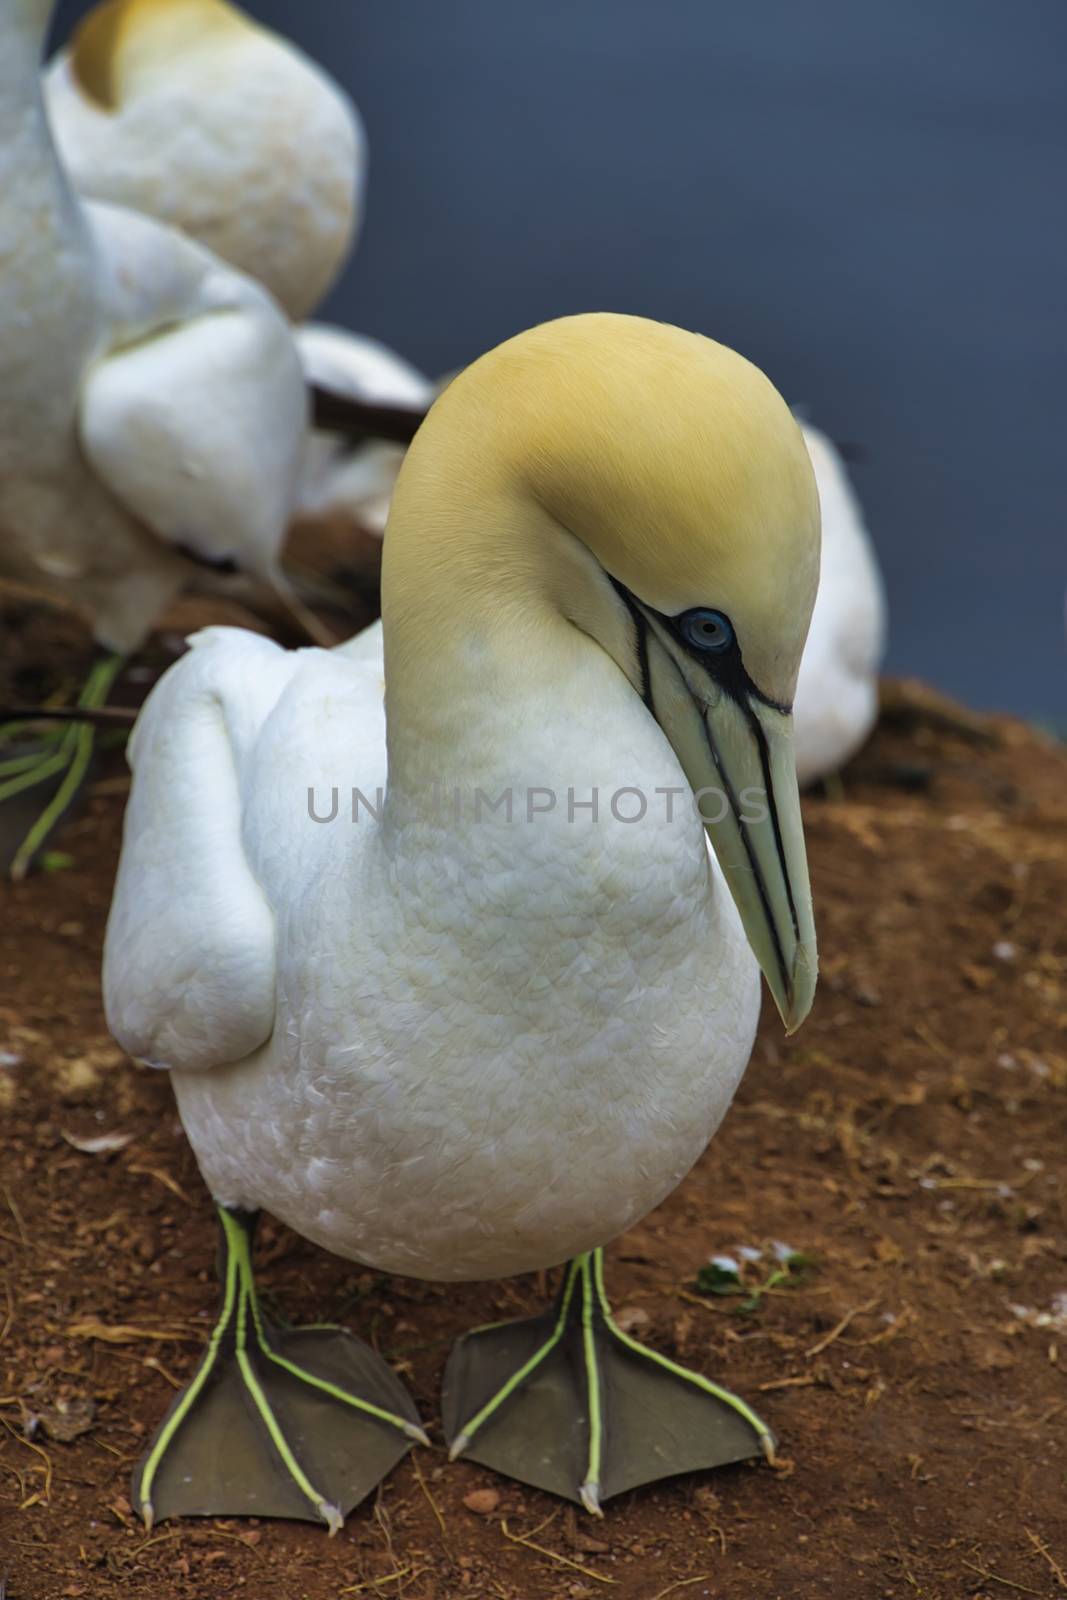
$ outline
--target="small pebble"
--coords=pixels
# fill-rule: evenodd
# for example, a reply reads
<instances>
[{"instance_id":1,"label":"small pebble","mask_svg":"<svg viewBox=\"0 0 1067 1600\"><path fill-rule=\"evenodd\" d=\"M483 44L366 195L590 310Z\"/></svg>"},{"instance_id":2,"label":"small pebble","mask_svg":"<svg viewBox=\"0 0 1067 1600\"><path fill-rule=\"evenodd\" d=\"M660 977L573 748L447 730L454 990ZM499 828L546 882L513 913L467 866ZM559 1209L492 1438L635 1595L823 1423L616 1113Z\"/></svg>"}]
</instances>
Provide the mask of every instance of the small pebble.
<instances>
[{"instance_id":1,"label":"small pebble","mask_svg":"<svg viewBox=\"0 0 1067 1600\"><path fill-rule=\"evenodd\" d=\"M472 1490L463 1499L464 1506L473 1513L482 1516L487 1516L497 1509L501 1498L500 1493L494 1489L488 1488Z\"/></svg>"}]
</instances>

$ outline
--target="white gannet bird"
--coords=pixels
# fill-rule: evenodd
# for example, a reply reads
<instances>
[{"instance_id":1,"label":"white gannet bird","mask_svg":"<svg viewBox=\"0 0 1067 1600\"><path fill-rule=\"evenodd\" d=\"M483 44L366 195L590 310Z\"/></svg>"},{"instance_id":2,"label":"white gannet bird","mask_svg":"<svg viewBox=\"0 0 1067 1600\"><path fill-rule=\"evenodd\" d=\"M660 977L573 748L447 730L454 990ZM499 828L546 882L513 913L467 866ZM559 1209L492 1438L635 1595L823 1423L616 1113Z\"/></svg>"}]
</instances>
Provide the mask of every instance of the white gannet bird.
<instances>
[{"instance_id":1,"label":"white gannet bird","mask_svg":"<svg viewBox=\"0 0 1067 1600\"><path fill-rule=\"evenodd\" d=\"M872 730L878 715L878 677L886 642L886 605L884 584L859 503L839 454L824 434L804 423L802 429L813 465L821 503L822 553L819 587L800 669L794 705L794 737L798 777L802 786L835 772L860 748Z\"/></svg>"},{"instance_id":2,"label":"white gannet bird","mask_svg":"<svg viewBox=\"0 0 1067 1600\"><path fill-rule=\"evenodd\" d=\"M294 320L306 316L329 290L351 248L362 203L367 153L362 125L352 100L301 51L223 0L104 0L79 23L68 48L57 56L45 73L46 104L61 158L77 191L89 198L121 204L178 228L267 287Z\"/></svg>"},{"instance_id":3,"label":"white gannet bird","mask_svg":"<svg viewBox=\"0 0 1067 1600\"><path fill-rule=\"evenodd\" d=\"M76 199L51 143L40 90L39 59L53 0L0 0L0 478L0 576L53 595L86 614L99 645L109 652L131 652L197 566L242 568L280 587L277 560L290 520L307 428L308 394L289 325L265 291L174 230L123 209ZM85 734L66 750L72 767L14 863L18 876L68 801L85 754ZM43 756L0 785L0 799L63 771L63 756ZM101 704L121 663L114 658L99 662L80 697L84 709Z\"/></svg>"},{"instance_id":4,"label":"white gannet bird","mask_svg":"<svg viewBox=\"0 0 1067 1600\"><path fill-rule=\"evenodd\" d=\"M788 1029L798 1027L814 998L816 954L789 710L818 578L818 502L808 454L788 407L756 367L710 339L638 318L600 313L566 318L518 336L475 362L436 400L401 469L384 546L383 623L338 649L289 651L239 630L207 629L152 691L129 746L134 778L103 968L108 1023L129 1053L171 1073L183 1121L222 1220L224 1304L204 1358L135 1472L134 1500L145 1516L253 1513L324 1519L331 1528L409 1446L419 1424L395 1377L367 1347L338 1331L278 1329L257 1300L250 1247L253 1214L264 1207L323 1248L385 1271L450 1281L510 1275L567 1262L559 1301L545 1317L474 1331L452 1351L443 1411L451 1450L597 1510L604 1499L656 1477L773 1452L771 1430L741 1398L635 1341L611 1317L600 1250L669 1195L698 1158L726 1112L752 1050L762 969Z\"/></svg>"},{"instance_id":5,"label":"white gannet bird","mask_svg":"<svg viewBox=\"0 0 1067 1600\"><path fill-rule=\"evenodd\" d=\"M390 499L406 449L399 435L410 441L437 391L437 386L403 358L376 340L325 324L307 323L293 331L307 382L315 392L356 401L366 408L372 421L377 411L380 431L398 435L352 441L329 431L313 431L306 451L296 506L296 515L304 525L329 524L347 529L349 546L356 558L374 553L365 564L377 570Z\"/></svg>"}]
</instances>

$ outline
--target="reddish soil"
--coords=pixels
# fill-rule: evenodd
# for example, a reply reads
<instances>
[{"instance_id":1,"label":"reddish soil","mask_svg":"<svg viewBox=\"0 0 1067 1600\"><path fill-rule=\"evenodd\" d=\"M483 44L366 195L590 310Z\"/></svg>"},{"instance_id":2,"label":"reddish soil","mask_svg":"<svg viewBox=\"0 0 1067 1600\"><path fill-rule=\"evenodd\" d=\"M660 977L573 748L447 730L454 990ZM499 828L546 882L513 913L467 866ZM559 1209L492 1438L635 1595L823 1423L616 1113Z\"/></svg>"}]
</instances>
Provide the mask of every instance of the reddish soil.
<instances>
[{"instance_id":1,"label":"reddish soil","mask_svg":"<svg viewBox=\"0 0 1067 1600\"><path fill-rule=\"evenodd\" d=\"M127 1503L129 1468L195 1358L213 1312L214 1220L164 1078L134 1067L108 1039L98 995L100 949L119 840L124 781L117 756L57 844L71 864L3 891L0 963L0 1570L8 1599L334 1600L350 1594L401 1600L578 1600L587 1596L737 1600L1008 1600L1014 1595L1067 1598L1067 1245L1063 1175L1067 1106L1067 752L1010 720L976 720L913 688L895 688L877 737L831 793L805 804L824 976L811 1021L789 1042L769 1008L741 1095L713 1147L669 1203L610 1251L609 1286L641 1336L757 1402L784 1442L781 1468L748 1467L674 1481L612 1501L602 1522L480 1469L417 1450L332 1541L312 1525L223 1521L163 1525L147 1536ZM533 1279L453 1288L382 1278L325 1255L268 1221L261 1238L262 1283L300 1320L340 1319L377 1345L408 1381L437 1438L437 1392L450 1343L463 1329L540 1306ZM816 1263L797 1285L774 1288L755 1307L695 1294L695 1274L714 1252L783 1239ZM30 613L9 652L24 695L50 685L34 661L58 658L73 679L88 654L82 632ZM96 1154L77 1145L113 1132L130 1141Z\"/></svg>"}]
</instances>

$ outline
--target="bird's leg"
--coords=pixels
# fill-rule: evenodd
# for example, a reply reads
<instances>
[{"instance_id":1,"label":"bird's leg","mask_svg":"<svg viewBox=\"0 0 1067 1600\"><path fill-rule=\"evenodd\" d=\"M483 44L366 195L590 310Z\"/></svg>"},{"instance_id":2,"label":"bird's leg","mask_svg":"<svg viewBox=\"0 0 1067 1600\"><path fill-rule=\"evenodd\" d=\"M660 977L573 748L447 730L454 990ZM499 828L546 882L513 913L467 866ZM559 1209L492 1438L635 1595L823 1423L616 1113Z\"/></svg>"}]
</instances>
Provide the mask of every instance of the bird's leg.
<instances>
[{"instance_id":1,"label":"bird's leg","mask_svg":"<svg viewBox=\"0 0 1067 1600\"><path fill-rule=\"evenodd\" d=\"M30 819L28 828L20 823L10 864L10 876L17 881L25 877L46 840L77 798L92 761L97 735L93 722L72 721L61 729L46 731L37 748L0 761L0 804L16 802L17 797L50 783L53 787L42 810ZM125 661L121 655L102 656L93 666L77 699L77 709L92 712L103 706Z\"/></svg>"},{"instance_id":2,"label":"bird's leg","mask_svg":"<svg viewBox=\"0 0 1067 1600\"><path fill-rule=\"evenodd\" d=\"M688 1370L629 1336L614 1320L604 1287L602 1250L595 1250L570 1262L554 1308L539 1317L480 1328L460 1339L451 1353L444 1381L443 1419L452 1458L463 1456L522 1481L579 1502L597 1515L603 1501L625 1490L674 1474L722 1465L761 1455L773 1461L776 1440L770 1429L744 1401L700 1374Z\"/></svg>"},{"instance_id":3,"label":"bird's leg","mask_svg":"<svg viewBox=\"0 0 1067 1600\"><path fill-rule=\"evenodd\" d=\"M341 1527L345 1515L376 1486L416 1442L428 1443L411 1398L381 1356L338 1326L288 1328L268 1320L257 1293L251 1260L256 1215L220 1206L222 1307L203 1357L189 1385L175 1401L133 1475L133 1499L148 1526L167 1517L187 1515L254 1515L324 1522L332 1535Z\"/></svg>"}]
</instances>

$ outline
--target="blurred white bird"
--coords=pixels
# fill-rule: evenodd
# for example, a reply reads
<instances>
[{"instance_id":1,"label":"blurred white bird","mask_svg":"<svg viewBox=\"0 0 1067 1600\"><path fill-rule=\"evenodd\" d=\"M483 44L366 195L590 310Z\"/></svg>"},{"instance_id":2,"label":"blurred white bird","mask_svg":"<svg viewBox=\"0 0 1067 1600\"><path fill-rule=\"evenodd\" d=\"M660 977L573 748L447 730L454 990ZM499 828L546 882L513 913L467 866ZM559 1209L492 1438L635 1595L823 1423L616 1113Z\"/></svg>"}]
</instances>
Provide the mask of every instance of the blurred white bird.
<instances>
[{"instance_id":1,"label":"blurred white bird","mask_svg":"<svg viewBox=\"0 0 1067 1600\"><path fill-rule=\"evenodd\" d=\"M354 214L362 200L367 148L357 112L346 96L300 52L223 0L105 0L86 16L45 74L46 103L61 158L80 194L120 203L178 227L268 287L295 320L305 315L329 287L354 237ZM340 396L386 412L396 437L376 438L346 418L338 431L316 430L308 441L294 509L303 529L324 530L348 545L347 566L372 579L377 573L388 502L407 442L435 389L415 368L374 340L316 324L305 324L295 335L309 385L333 392L332 415L338 417Z\"/></svg>"},{"instance_id":2,"label":"blurred white bird","mask_svg":"<svg viewBox=\"0 0 1067 1600\"><path fill-rule=\"evenodd\" d=\"M878 715L878 675L886 644L886 603L883 581L859 504L840 455L825 435L804 423L802 429L815 472L822 513L822 553L819 586L793 704L798 778L802 786L835 772L858 750L871 732Z\"/></svg>"},{"instance_id":3,"label":"blurred white bird","mask_svg":"<svg viewBox=\"0 0 1067 1600\"><path fill-rule=\"evenodd\" d=\"M315 430L305 453L296 513L304 525L330 525L348 542L354 562L376 571L392 492L405 452L406 445L398 439L379 438L352 441L336 433ZM438 389L412 365L379 342L333 327L309 322L295 331L296 342L309 386L363 403L370 413L380 410L379 427L386 427L389 412L394 414L400 433L406 417L408 438L415 431Z\"/></svg>"},{"instance_id":4,"label":"blurred white bird","mask_svg":"<svg viewBox=\"0 0 1067 1600\"><path fill-rule=\"evenodd\" d=\"M362 204L367 154L362 126L353 102L325 72L292 45L223 0L104 0L81 21L69 45L45 71L46 103L59 153L75 188L86 197L124 205L176 227L266 286L294 320L306 316L328 291L351 248Z\"/></svg>"},{"instance_id":5,"label":"blurred white bird","mask_svg":"<svg viewBox=\"0 0 1067 1600\"><path fill-rule=\"evenodd\" d=\"M84 612L104 649L124 653L140 645L156 617L198 565L241 568L281 588L277 560L289 524L307 425L307 391L289 324L266 292L178 232L126 209L77 200L55 155L41 98L39 61L53 0L2 0L0 10L0 302L0 576L48 592ZM105 696L117 666L112 661L95 671L81 702L89 709ZM0 800L36 782L32 765L0 783ZM38 828L15 862L22 870L42 836Z\"/></svg>"}]
</instances>

